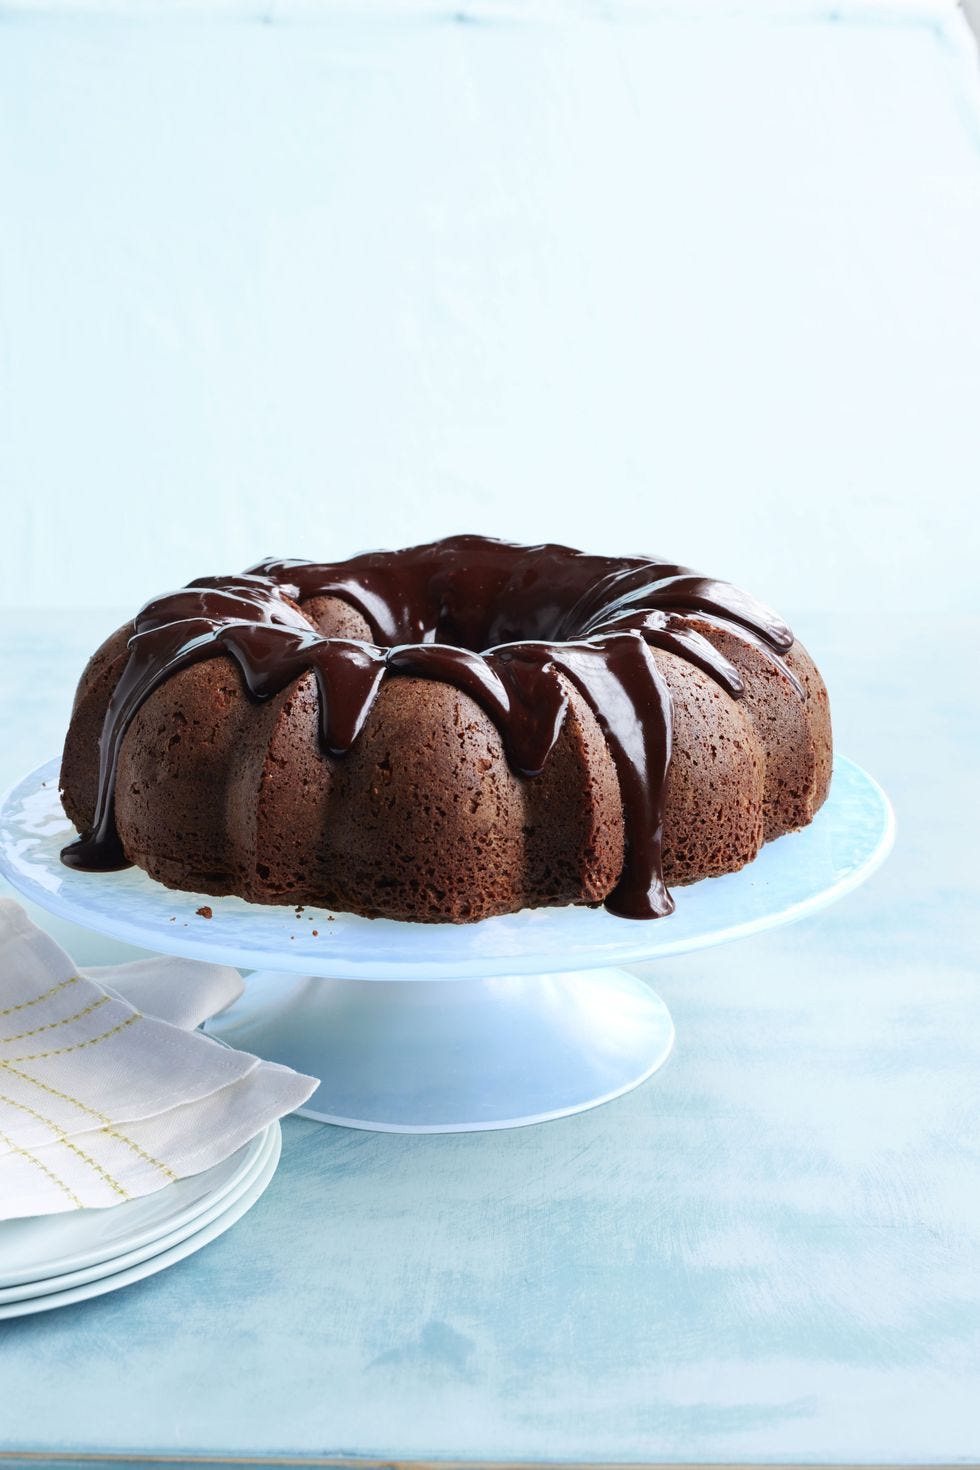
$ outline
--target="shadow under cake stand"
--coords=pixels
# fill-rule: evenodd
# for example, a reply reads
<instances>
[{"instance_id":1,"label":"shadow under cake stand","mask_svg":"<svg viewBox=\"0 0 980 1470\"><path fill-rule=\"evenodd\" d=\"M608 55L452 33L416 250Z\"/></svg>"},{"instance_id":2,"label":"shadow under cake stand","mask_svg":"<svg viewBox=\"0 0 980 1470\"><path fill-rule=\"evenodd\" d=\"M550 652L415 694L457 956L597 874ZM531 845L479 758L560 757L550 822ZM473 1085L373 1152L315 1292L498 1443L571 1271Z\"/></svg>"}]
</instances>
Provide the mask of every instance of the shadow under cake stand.
<instances>
[{"instance_id":1,"label":"shadow under cake stand","mask_svg":"<svg viewBox=\"0 0 980 1470\"><path fill-rule=\"evenodd\" d=\"M57 796L58 761L45 764L14 787L0 807L0 869L25 896L59 916L141 948L252 969L242 999L206 1027L225 1042L323 1079L301 1113L324 1121L380 1131L445 1132L510 1127L554 1118L593 1107L636 1087L666 1062L675 1034L668 1008L647 984L621 967L673 956L749 936L812 914L860 885L886 857L895 835L892 809L881 787L853 761L837 756L830 796L810 827L766 845L754 863L737 873L675 890L676 912L665 919L638 923L585 907L532 910L461 926L370 920L315 908L266 906L169 890L134 868L112 874L83 873L61 864L59 850L74 835Z\"/></svg>"}]
</instances>

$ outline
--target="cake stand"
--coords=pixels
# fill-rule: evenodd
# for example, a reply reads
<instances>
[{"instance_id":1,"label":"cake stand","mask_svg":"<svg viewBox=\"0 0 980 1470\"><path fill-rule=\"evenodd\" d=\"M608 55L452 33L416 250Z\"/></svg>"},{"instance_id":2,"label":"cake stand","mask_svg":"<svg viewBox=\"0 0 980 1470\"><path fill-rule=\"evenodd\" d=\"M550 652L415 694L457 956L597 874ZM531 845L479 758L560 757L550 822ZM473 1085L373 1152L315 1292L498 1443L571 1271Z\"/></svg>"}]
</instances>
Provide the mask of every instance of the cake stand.
<instances>
[{"instance_id":1,"label":"cake stand","mask_svg":"<svg viewBox=\"0 0 980 1470\"><path fill-rule=\"evenodd\" d=\"M895 835L892 809L881 787L855 763L837 756L830 797L809 828L773 842L743 871L674 891L677 911L666 919L638 923L585 907L533 910L462 926L373 921L320 909L265 906L168 890L136 869L102 875L69 869L60 862L59 851L73 833L58 800L56 760L19 782L0 807L0 870L25 896L59 916L142 948L252 969L243 998L207 1027L224 1041L323 1079L301 1113L324 1121L380 1131L449 1132L518 1126L574 1113L612 1099L641 1083L667 1060L675 1033L667 1007L648 985L621 966L664 958L742 938L811 914L860 885L886 857Z\"/></svg>"}]
</instances>

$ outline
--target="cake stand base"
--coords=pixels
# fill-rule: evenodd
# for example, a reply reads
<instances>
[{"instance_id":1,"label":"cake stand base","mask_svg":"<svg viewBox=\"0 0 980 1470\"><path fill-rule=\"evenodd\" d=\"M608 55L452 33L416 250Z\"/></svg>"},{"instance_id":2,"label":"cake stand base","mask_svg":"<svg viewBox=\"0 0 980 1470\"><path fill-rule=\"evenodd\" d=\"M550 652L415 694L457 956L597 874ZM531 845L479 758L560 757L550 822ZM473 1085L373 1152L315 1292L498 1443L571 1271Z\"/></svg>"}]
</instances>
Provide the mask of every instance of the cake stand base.
<instances>
[{"instance_id":1,"label":"cake stand base","mask_svg":"<svg viewBox=\"0 0 980 1470\"><path fill-rule=\"evenodd\" d=\"M628 1091L660 1068L672 1048L673 1026L664 1004L637 978L616 966L646 963L747 937L812 914L857 888L884 861L894 838L894 817L884 792L861 767L838 754L829 797L808 828L766 845L755 861L741 871L676 890L676 912L654 923L634 923L599 909L573 906L527 910L470 924L414 924L290 906L257 905L167 889L136 868L114 873L87 873L63 865L59 852L74 833L58 798L58 761L51 761L25 777L0 804L0 869L25 896L64 918L148 950L257 969L242 1000L208 1027L215 1036L323 1079L303 1113L318 1119L375 1131L436 1132L512 1127L582 1111Z\"/></svg>"},{"instance_id":2,"label":"cake stand base","mask_svg":"<svg viewBox=\"0 0 980 1470\"><path fill-rule=\"evenodd\" d=\"M319 1120L379 1132L454 1132L516 1127L579 1112L615 1098L640 1084L665 1062L673 1045L674 1027L665 1004L648 986L625 970L610 968L578 973L413 982L337 980L261 970L247 978L245 995L231 1008L208 1024L207 1031L234 1046L321 1078L321 1086L299 1113Z\"/></svg>"}]
</instances>

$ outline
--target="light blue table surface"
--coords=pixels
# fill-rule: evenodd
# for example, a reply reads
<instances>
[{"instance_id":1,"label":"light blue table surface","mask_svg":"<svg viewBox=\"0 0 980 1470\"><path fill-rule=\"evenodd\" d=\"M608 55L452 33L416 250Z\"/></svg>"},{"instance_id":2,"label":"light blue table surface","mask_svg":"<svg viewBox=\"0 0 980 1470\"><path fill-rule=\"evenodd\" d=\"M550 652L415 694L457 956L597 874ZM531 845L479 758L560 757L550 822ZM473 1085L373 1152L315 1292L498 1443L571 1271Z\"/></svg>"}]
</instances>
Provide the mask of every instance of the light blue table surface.
<instances>
[{"instance_id":1,"label":"light blue table surface","mask_svg":"<svg viewBox=\"0 0 980 1470\"><path fill-rule=\"evenodd\" d=\"M808 621L805 632L831 687L840 746L880 778L896 804L900 834L894 856L863 890L816 918L751 941L649 967L677 1022L678 1049L666 1068L637 1092L585 1115L508 1133L415 1137L375 1135L289 1120L280 1171L264 1199L230 1234L160 1277L67 1310L0 1324L0 1446L7 1455L105 1455L698 1462L963 1461L980 1459L980 986L978 980L977 620L886 616L855 638L839 612ZM6 784L58 747L76 671L112 616L5 616L1 623L2 776ZM81 960L123 956L120 946L50 923Z\"/></svg>"},{"instance_id":2,"label":"light blue table surface","mask_svg":"<svg viewBox=\"0 0 980 1470\"><path fill-rule=\"evenodd\" d=\"M716 1462L980 1461L980 1013L978 893L977 422L980 321L980 99L974 46L952 0L689 0L331 4L326 0L145 0L146 25L129 26L130 0L0 1L0 600L18 607L140 597L208 570L240 568L264 554L321 555L470 528L610 550L662 549L760 590L794 621L828 676L840 748L878 776L898 808L897 850L867 888L799 926L644 970L671 1007L679 1039L669 1064L639 1091L591 1113L514 1133L399 1138L287 1121L281 1170L262 1202L225 1237L158 1278L64 1311L0 1324L0 1461L104 1456ZM0 785L57 753L80 665L117 617L91 611L0 616ZM80 963L127 957L124 948L50 921Z\"/></svg>"}]
</instances>

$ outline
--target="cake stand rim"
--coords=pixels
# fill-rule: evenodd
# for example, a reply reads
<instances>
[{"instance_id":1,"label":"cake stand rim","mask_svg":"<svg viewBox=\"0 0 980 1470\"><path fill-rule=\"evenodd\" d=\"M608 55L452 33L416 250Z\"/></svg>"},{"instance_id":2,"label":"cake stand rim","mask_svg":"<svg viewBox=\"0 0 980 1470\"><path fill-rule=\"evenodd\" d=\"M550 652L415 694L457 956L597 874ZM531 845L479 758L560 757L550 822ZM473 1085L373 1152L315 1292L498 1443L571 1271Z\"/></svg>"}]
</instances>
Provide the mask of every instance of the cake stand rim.
<instances>
[{"instance_id":1,"label":"cake stand rim","mask_svg":"<svg viewBox=\"0 0 980 1470\"><path fill-rule=\"evenodd\" d=\"M622 926L623 943L555 955L532 951L486 953L460 962L425 955L425 939L437 931L473 932L523 917L513 914L466 925L437 925L389 920L360 920L368 936L374 924L397 927L407 949L418 952L396 963L334 955L329 947L319 954L243 944L210 929L204 936L187 935L183 929L152 929L85 905L48 888L19 868L8 852L10 805L19 798L57 781L61 762L55 756L17 781L0 797L0 872L20 894L53 915L105 936L154 952L251 969L279 970L318 977L410 982L538 975L649 963L748 938L813 915L860 887L883 865L895 844L896 822L893 805L879 782L855 760L835 751L833 773L860 782L867 800L876 804L880 827L866 854L850 870L792 902L746 919L671 939L662 926L670 924L670 918L645 922L621 919L578 905L521 912L543 916L542 924L564 915L583 915L572 923L588 923L594 911L601 922ZM173 906L193 913L189 902L219 905L230 900L169 889L142 873L147 885L172 897ZM759 859L736 873L690 885L688 891L752 873ZM294 905L248 905L250 909L293 915ZM764 854L793 836L804 836L815 828L813 824L763 847ZM817 824L834 799L833 781L829 797L813 821ZM348 921L357 917L339 913L338 918Z\"/></svg>"}]
</instances>

